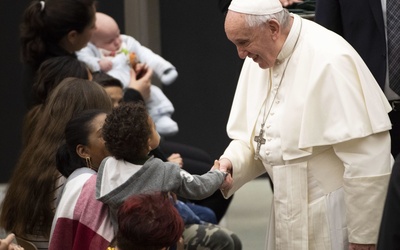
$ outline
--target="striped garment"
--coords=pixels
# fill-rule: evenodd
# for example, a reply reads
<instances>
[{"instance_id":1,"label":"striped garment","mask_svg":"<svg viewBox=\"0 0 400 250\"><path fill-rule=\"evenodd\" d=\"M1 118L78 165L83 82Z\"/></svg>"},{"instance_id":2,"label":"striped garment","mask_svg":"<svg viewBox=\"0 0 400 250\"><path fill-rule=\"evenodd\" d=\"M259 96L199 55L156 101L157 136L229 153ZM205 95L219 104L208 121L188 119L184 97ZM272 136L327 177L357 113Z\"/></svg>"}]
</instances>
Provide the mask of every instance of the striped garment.
<instances>
[{"instance_id":1,"label":"striped garment","mask_svg":"<svg viewBox=\"0 0 400 250\"><path fill-rule=\"evenodd\" d=\"M86 168L76 169L67 180L59 203L54 218L50 237L49 250L61 250L106 249L114 236L113 228L110 221L108 207L101 202L95 199L96 174L93 170Z\"/></svg>"}]
</instances>

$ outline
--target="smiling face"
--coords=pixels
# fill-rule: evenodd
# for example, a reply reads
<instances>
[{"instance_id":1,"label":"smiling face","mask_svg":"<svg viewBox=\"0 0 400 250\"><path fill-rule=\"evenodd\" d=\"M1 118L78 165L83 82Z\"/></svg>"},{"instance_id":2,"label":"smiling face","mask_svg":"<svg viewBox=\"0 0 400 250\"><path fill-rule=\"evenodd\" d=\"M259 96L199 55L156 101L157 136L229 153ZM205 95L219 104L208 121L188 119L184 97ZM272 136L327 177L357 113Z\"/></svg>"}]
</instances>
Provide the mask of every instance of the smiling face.
<instances>
[{"instance_id":1,"label":"smiling face","mask_svg":"<svg viewBox=\"0 0 400 250\"><path fill-rule=\"evenodd\" d=\"M259 26L251 27L248 26L245 19L245 15L232 11L228 11L225 23L225 30L227 37L236 47L240 58L244 59L248 57L252 58L254 62L258 63L260 67L264 69L272 67L275 63L278 54L280 50L280 48L277 37L277 24L279 26L276 21L272 20Z\"/></svg>"}]
</instances>

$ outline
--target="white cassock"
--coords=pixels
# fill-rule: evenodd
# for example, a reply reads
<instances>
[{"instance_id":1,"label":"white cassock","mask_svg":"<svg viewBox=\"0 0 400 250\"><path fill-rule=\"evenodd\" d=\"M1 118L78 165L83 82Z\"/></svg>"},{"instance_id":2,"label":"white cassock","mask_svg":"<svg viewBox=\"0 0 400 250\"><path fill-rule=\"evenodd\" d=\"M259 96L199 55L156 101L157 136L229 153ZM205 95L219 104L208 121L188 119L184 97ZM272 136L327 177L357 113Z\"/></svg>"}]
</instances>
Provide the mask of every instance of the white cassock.
<instances>
[{"instance_id":1,"label":"white cassock","mask_svg":"<svg viewBox=\"0 0 400 250\"><path fill-rule=\"evenodd\" d=\"M228 158L233 164L234 187L225 196L230 196L243 185L266 171L270 176L274 184L273 207L267 238L267 250L347 249L349 242L368 244L376 243L385 196L393 159L390 153L390 134L391 124L387 113L392 109L378 85L362 60L352 47L341 37L312 22L295 15L292 28L275 65L271 70L272 83L269 87L270 69L262 69L248 57L242 68L227 127L227 132L232 141L220 158ZM253 137L259 134L261 123L266 118L263 137L266 141L261 147L259 160L253 159L257 145ZM267 96L269 88L272 92Z\"/></svg>"}]
</instances>

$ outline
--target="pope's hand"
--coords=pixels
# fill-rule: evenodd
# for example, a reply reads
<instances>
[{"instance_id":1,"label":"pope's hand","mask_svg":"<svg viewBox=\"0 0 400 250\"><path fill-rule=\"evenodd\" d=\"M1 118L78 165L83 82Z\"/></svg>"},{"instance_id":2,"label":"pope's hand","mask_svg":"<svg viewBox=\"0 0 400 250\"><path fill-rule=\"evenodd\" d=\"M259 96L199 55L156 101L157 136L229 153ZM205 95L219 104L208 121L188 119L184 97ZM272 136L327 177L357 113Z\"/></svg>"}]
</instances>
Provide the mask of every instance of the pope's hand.
<instances>
[{"instance_id":1,"label":"pope's hand","mask_svg":"<svg viewBox=\"0 0 400 250\"><path fill-rule=\"evenodd\" d=\"M225 158L223 158L219 160L219 168L222 172L226 172L231 174L232 176L232 169L233 171L232 163L230 162L231 161Z\"/></svg>"},{"instance_id":2,"label":"pope's hand","mask_svg":"<svg viewBox=\"0 0 400 250\"><path fill-rule=\"evenodd\" d=\"M233 184L232 171L232 166L231 162L227 159L221 159L220 161L216 160L214 161L214 165L212 169L218 169L222 172L227 173L227 174L224 181L220 187L221 190L226 192L231 189Z\"/></svg>"},{"instance_id":3,"label":"pope's hand","mask_svg":"<svg viewBox=\"0 0 400 250\"><path fill-rule=\"evenodd\" d=\"M227 174L227 176L226 176L224 181L220 187L220 190L226 192L230 190L232 188L233 184L233 179L231 175L232 174Z\"/></svg>"}]
</instances>

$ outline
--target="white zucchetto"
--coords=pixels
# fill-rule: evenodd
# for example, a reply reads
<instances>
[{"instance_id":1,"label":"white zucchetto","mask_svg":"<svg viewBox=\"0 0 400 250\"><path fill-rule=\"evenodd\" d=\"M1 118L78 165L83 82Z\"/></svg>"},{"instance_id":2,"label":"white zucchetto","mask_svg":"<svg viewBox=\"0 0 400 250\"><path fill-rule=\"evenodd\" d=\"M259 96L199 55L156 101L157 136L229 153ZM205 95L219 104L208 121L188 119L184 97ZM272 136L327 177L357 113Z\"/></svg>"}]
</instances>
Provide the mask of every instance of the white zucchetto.
<instances>
[{"instance_id":1,"label":"white zucchetto","mask_svg":"<svg viewBox=\"0 0 400 250\"><path fill-rule=\"evenodd\" d=\"M264 15L273 14L279 12L284 8L279 0L233 0L228 8L228 9L239 13L255 15Z\"/></svg>"}]
</instances>

